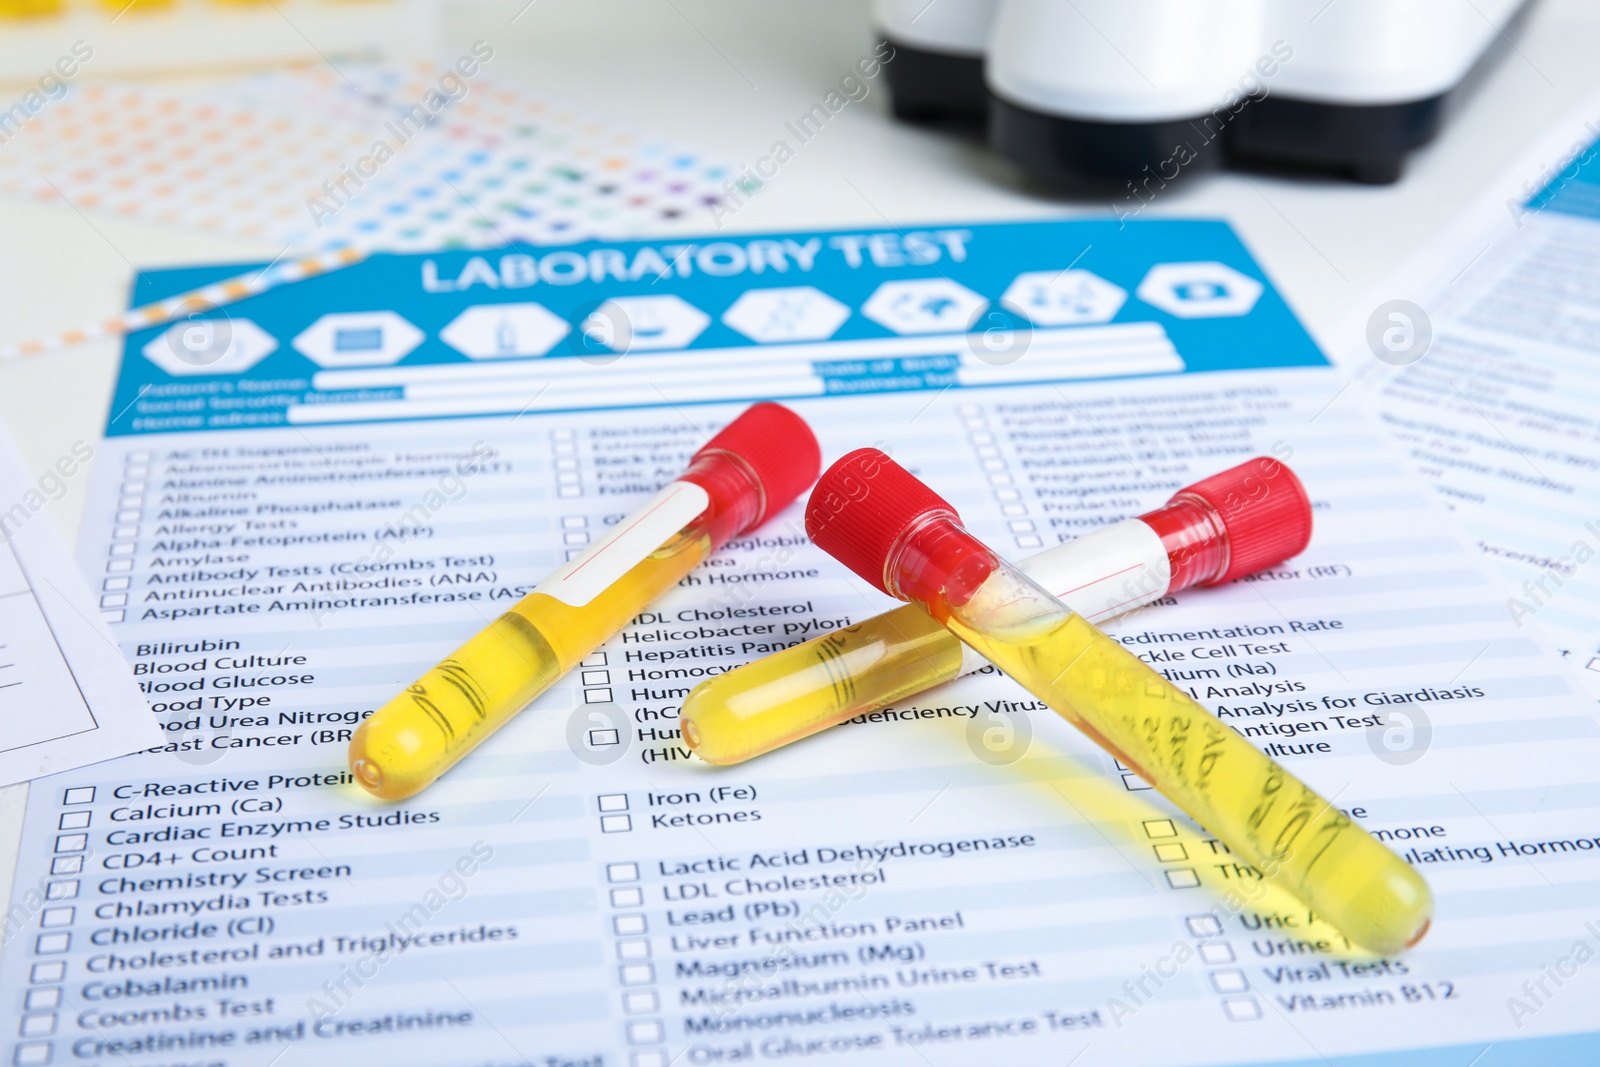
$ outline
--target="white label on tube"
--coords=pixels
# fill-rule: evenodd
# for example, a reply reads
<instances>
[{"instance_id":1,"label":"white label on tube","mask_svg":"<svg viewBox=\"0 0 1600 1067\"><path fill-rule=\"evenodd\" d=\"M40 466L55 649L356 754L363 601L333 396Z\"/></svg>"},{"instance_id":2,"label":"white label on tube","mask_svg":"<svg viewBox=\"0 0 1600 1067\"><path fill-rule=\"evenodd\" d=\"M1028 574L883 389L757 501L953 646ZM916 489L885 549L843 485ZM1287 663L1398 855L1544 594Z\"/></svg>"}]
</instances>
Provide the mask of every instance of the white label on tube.
<instances>
[{"instance_id":1,"label":"white label on tube","mask_svg":"<svg viewBox=\"0 0 1600 1067\"><path fill-rule=\"evenodd\" d=\"M1139 519L1127 519L1023 560L1018 564L1025 573L1089 622L1098 623L1155 601L1167 593L1171 577L1170 559L1158 533ZM961 674L967 674L986 666L988 661L964 645Z\"/></svg>"},{"instance_id":2,"label":"white label on tube","mask_svg":"<svg viewBox=\"0 0 1600 1067\"><path fill-rule=\"evenodd\" d=\"M711 499L704 488L692 482L674 481L637 509L582 554L558 568L534 590L575 608L586 605L708 508Z\"/></svg>"}]
</instances>

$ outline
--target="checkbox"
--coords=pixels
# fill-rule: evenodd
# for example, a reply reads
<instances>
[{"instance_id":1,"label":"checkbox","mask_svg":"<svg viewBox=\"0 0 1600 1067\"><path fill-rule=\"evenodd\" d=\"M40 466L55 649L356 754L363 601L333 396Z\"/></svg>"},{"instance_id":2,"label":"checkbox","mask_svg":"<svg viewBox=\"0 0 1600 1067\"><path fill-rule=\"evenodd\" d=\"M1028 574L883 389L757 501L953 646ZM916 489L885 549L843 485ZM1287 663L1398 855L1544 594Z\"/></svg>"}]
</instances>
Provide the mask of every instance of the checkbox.
<instances>
[{"instance_id":1,"label":"checkbox","mask_svg":"<svg viewBox=\"0 0 1600 1067\"><path fill-rule=\"evenodd\" d=\"M603 833L615 833L628 832L632 830L631 816L623 814L605 815L600 818L601 829Z\"/></svg>"},{"instance_id":2,"label":"checkbox","mask_svg":"<svg viewBox=\"0 0 1600 1067\"><path fill-rule=\"evenodd\" d=\"M982 469L988 472L999 472L1004 471L1008 468L1003 459L994 458L984 460L981 464Z\"/></svg>"},{"instance_id":3,"label":"checkbox","mask_svg":"<svg viewBox=\"0 0 1600 1067\"><path fill-rule=\"evenodd\" d=\"M30 983L37 984L56 982L62 981L66 973L66 963L62 961L46 961L34 964L30 971Z\"/></svg>"},{"instance_id":4,"label":"checkbox","mask_svg":"<svg viewBox=\"0 0 1600 1067\"><path fill-rule=\"evenodd\" d=\"M638 938L619 941L617 945L617 954L619 959L625 962L649 959L651 955L651 945L647 939Z\"/></svg>"},{"instance_id":5,"label":"checkbox","mask_svg":"<svg viewBox=\"0 0 1600 1067\"><path fill-rule=\"evenodd\" d=\"M130 540L136 539L139 535L139 528L135 525L119 525L113 527L112 536L117 539Z\"/></svg>"},{"instance_id":6,"label":"checkbox","mask_svg":"<svg viewBox=\"0 0 1600 1067\"><path fill-rule=\"evenodd\" d=\"M640 872L637 864L629 862L607 864L606 870L608 882L613 883L631 882L639 880Z\"/></svg>"},{"instance_id":7,"label":"checkbox","mask_svg":"<svg viewBox=\"0 0 1600 1067\"><path fill-rule=\"evenodd\" d=\"M47 899L52 900L74 899L79 895L80 881L74 880L50 882L47 888Z\"/></svg>"},{"instance_id":8,"label":"checkbox","mask_svg":"<svg viewBox=\"0 0 1600 1067\"><path fill-rule=\"evenodd\" d=\"M576 516L566 516L561 519L561 526L565 529L581 529L587 527L588 521L586 516L578 515Z\"/></svg>"},{"instance_id":9,"label":"checkbox","mask_svg":"<svg viewBox=\"0 0 1600 1067\"><path fill-rule=\"evenodd\" d=\"M619 731L613 729L593 729L588 732L589 746L594 747L603 747L616 745L620 743Z\"/></svg>"},{"instance_id":10,"label":"checkbox","mask_svg":"<svg viewBox=\"0 0 1600 1067\"><path fill-rule=\"evenodd\" d=\"M589 534L584 531L568 531L563 534L563 543L570 546L583 546L588 544L590 540Z\"/></svg>"},{"instance_id":11,"label":"checkbox","mask_svg":"<svg viewBox=\"0 0 1600 1067\"><path fill-rule=\"evenodd\" d=\"M127 577L112 577L104 580L102 587L104 591L121 591L128 590L131 585L131 578Z\"/></svg>"},{"instance_id":12,"label":"checkbox","mask_svg":"<svg viewBox=\"0 0 1600 1067\"><path fill-rule=\"evenodd\" d=\"M1166 878L1171 888L1178 889L1197 888L1201 883L1197 872L1192 868L1178 868L1165 871Z\"/></svg>"},{"instance_id":13,"label":"checkbox","mask_svg":"<svg viewBox=\"0 0 1600 1067\"><path fill-rule=\"evenodd\" d=\"M659 995L653 991L643 991L623 994L623 1007L625 1012L629 1014L646 1014L659 1010L660 1000Z\"/></svg>"},{"instance_id":14,"label":"checkbox","mask_svg":"<svg viewBox=\"0 0 1600 1067\"><path fill-rule=\"evenodd\" d=\"M129 451L126 456L125 462L130 465L137 463L149 463L153 457L153 451L146 449Z\"/></svg>"},{"instance_id":15,"label":"checkbox","mask_svg":"<svg viewBox=\"0 0 1600 1067\"><path fill-rule=\"evenodd\" d=\"M50 1063L52 1058L52 1043L45 1041L20 1044L16 1047L13 1063L17 1067L41 1067Z\"/></svg>"},{"instance_id":16,"label":"checkbox","mask_svg":"<svg viewBox=\"0 0 1600 1067\"><path fill-rule=\"evenodd\" d=\"M1174 842L1153 845L1153 849L1159 862L1168 863L1181 862L1188 859L1186 849L1182 843Z\"/></svg>"},{"instance_id":17,"label":"checkbox","mask_svg":"<svg viewBox=\"0 0 1600 1067\"><path fill-rule=\"evenodd\" d=\"M1130 772L1121 774L1122 781L1125 787L1128 791L1137 791L1148 790L1153 787L1137 775Z\"/></svg>"},{"instance_id":18,"label":"checkbox","mask_svg":"<svg viewBox=\"0 0 1600 1067\"><path fill-rule=\"evenodd\" d=\"M627 811L629 807L627 794L607 794L598 796L597 802L599 812L612 812Z\"/></svg>"},{"instance_id":19,"label":"checkbox","mask_svg":"<svg viewBox=\"0 0 1600 1067\"><path fill-rule=\"evenodd\" d=\"M571 428L555 428L550 431L551 440L572 440L575 436L575 430Z\"/></svg>"},{"instance_id":20,"label":"checkbox","mask_svg":"<svg viewBox=\"0 0 1600 1067\"><path fill-rule=\"evenodd\" d=\"M1223 933L1222 923L1213 915L1205 914L1189 916L1185 921L1192 937L1200 938L1207 938L1219 936Z\"/></svg>"},{"instance_id":21,"label":"checkbox","mask_svg":"<svg viewBox=\"0 0 1600 1067\"><path fill-rule=\"evenodd\" d=\"M988 482L994 486L1009 486L1014 485L1014 479L1012 475L1008 473L993 472L988 474Z\"/></svg>"},{"instance_id":22,"label":"checkbox","mask_svg":"<svg viewBox=\"0 0 1600 1067\"><path fill-rule=\"evenodd\" d=\"M148 482L141 480L126 480L127 476L125 472L125 479L122 485L122 491L124 494L139 493L144 493L148 487Z\"/></svg>"},{"instance_id":23,"label":"checkbox","mask_svg":"<svg viewBox=\"0 0 1600 1067\"><path fill-rule=\"evenodd\" d=\"M78 874L82 869L84 856L78 855L73 856L59 856L52 859L51 870L52 875L71 875Z\"/></svg>"},{"instance_id":24,"label":"checkbox","mask_svg":"<svg viewBox=\"0 0 1600 1067\"><path fill-rule=\"evenodd\" d=\"M1008 517L1023 516L1027 514L1027 510L1025 505L1018 503L1009 503L1001 506L1001 514Z\"/></svg>"},{"instance_id":25,"label":"checkbox","mask_svg":"<svg viewBox=\"0 0 1600 1067\"><path fill-rule=\"evenodd\" d=\"M627 1037L630 1044L644 1044L660 1042L664 1039L664 1029L662 1023L656 1020L643 1020L628 1023L626 1027Z\"/></svg>"},{"instance_id":26,"label":"checkbox","mask_svg":"<svg viewBox=\"0 0 1600 1067\"><path fill-rule=\"evenodd\" d=\"M127 593L104 593L100 599L100 607L105 608L125 608L128 602L129 597Z\"/></svg>"},{"instance_id":27,"label":"checkbox","mask_svg":"<svg viewBox=\"0 0 1600 1067\"><path fill-rule=\"evenodd\" d=\"M57 1021L57 1014L51 1013L24 1016L19 1027L19 1036L26 1037L41 1037L53 1035L56 1031Z\"/></svg>"},{"instance_id":28,"label":"checkbox","mask_svg":"<svg viewBox=\"0 0 1600 1067\"><path fill-rule=\"evenodd\" d=\"M32 1011L54 1009L60 1005L62 998L62 992L59 988L53 987L28 990L25 999L24 1009Z\"/></svg>"},{"instance_id":29,"label":"checkbox","mask_svg":"<svg viewBox=\"0 0 1600 1067\"><path fill-rule=\"evenodd\" d=\"M1230 1021L1253 1021L1262 1018L1262 1012L1259 1004L1254 997L1231 997L1223 1000L1223 1007L1225 1014Z\"/></svg>"},{"instance_id":30,"label":"checkbox","mask_svg":"<svg viewBox=\"0 0 1600 1067\"><path fill-rule=\"evenodd\" d=\"M133 567L133 561L128 559L113 559L108 561L106 569L107 573L123 573L130 572Z\"/></svg>"},{"instance_id":31,"label":"checkbox","mask_svg":"<svg viewBox=\"0 0 1600 1067\"><path fill-rule=\"evenodd\" d=\"M996 439L991 432L979 432L969 433L969 440L975 445L992 445Z\"/></svg>"},{"instance_id":32,"label":"checkbox","mask_svg":"<svg viewBox=\"0 0 1600 1067\"><path fill-rule=\"evenodd\" d=\"M582 492L581 487L569 485L558 486L558 496L564 498L574 498L582 496Z\"/></svg>"},{"instance_id":33,"label":"checkbox","mask_svg":"<svg viewBox=\"0 0 1600 1067\"><path fill-rule=\"evenodd\" d=\"M602 667L607 664L607 653L603 652L597 652L581 662L580 666L585 668Z\"/></svg>"},{"instance_id":34,"label":"checkbox","mask_svg":"<svg viewBox=\"0 0 1600 1067\"><path fill-rule=\"evenodd\" d=\"M1022 534L1036 532L1036 526L1033 520L1015 520L1008 523L1009 529L1014 533Z\"/></svg>"},{"instance_id":35,"label":"checkbox","mask_svg":"<svg viewBox=\"0 0 1600 1067\"><path fill-rule=\"evenodd\" d=\"M38 935L36 942L36 954L42 955L59 954L69 950L72 936L68 933L51 933Z\"/></svg>"},{"instance_id":36,"label":"checkbox","mask_svg":"<svg viewBox=\"0 0 1600 1067\"><path fill-rule=\"evenodd\" d=\"M136 545L128 542L114 542L110 547L109 554L114 557L119 556L124 557L133 555L136 549Z\"/></svg>"},{"instance_id":37,"label":"checkbox","mask_svg":"<svg viewBox=\"0 0 1600 1067\"><path fill-rule=\"evenodd\" d=\"M585 550L578 548L567 548L564 555L566 561L572 561L582 555Z\"/></svg>"},{"instance_id":38,"label":"checkbox","mask_svg":"<svg viewBox=\"0 0 1600 1067\"><path fill-rule=\"evenodd\" d=\"M67 853L82 852L87 848L88 840L88 834L59 834L56 839L55 853Z\"/></svg>"},{"instance_id":39,"label":"checkbox","mask_svg":"<svg viewBox=\"0 0 1600 1067\"><path fill-rule=\"evenodd\" d=\"M609 688L600 688L596 689L584 689L585 704L600 704L613 702L613 691Z\"/></svg>"},{"instance_id":40,"label":"checkbox","mask_svg":"<svg viewBox=\"0 0 1600 1067\"><path fill-rule=\"evenodd\" d=\"M561 485L575 485L579 483L580 479L580 474L575 471L557 471L557 482Z\"/></svg>"},{"instance_id":41,"label":"checkbox","mask_svg":"<svg viewBox=\"0 0 1600 1067\"><path fill-rule=\"evenodd\" d=\"M981 445L975 448L976 455L980 458L987 460L1000 458L1000 450L990 445ZM989 437L992 441L992 435L985 434L981 436Z\"/></svg>"},{"instance_id":42,"label":"checkbox","mask_svg":"<svg viewBox=\"0 0 1600 1067\"><path fill-rule=\"evenodd\" d=\"M44 928L57 928L70 926L75 918L75 905L42 909L40 926Z\"/></svg>"},{"instance_id":43,"label":"checkbox","mask_svg":"<svg viewBox=\"0 0 1600 1067\"><path fill-rule=\"evenodd\" d=\"M1236 969L1213 971L1210 976L1210 980L1213 987L1218 993L1239 993L1246 992L1249 988L1249 984L1244 972Z\"/></svg>"},{"instance_id":44,"label":"checkbox","mask_svg":"<svg viewBox=\"0 0 1600 1067\"><path fill-rule=\"evenodd\" d=\"M642 906L644 902L642 889L636 888L615 888L610 891L610 899L613 907L624 908Z\"/></svg>"},{"instance_id":45,"label":"checkbox","mask_svg":"<svg viewBox=\"0 0 1600 1067\"><path fill-rule=\"evenodd\" d=\"M994 494L997 500L1004 501L1017 501L1021 499L1020 491L1013 489L997 489Z\"/></svg>"},{"instance_id":46,"label":"checkbox","mask_svg":"<svg viewBox=\"0 0 1600 1067\"><path fill-rule=\"evenodd\" d=\"M658 1050L646 1050L632 1053L629 1067L669 1067L670 1063L665 1052Z\"/></svg>"},{"instance_id":47,"label":"checkbox","mask_svg":"<svg viewBox=\"0 0 1600 1067\"><path fill-rule=\"evenodd\" d=\"M1032 548L1040 548L1044 545L1042 539L1036 535L1030 534L1016 537L1016 542L1019 548L1031 549Z\"/></svg>"},{"instance_id":48,"label":"checkbox","mask_svg":"<svg viewBox=\"0 0 1600 1067\"><path fill-rule=\"evenodd\" d=\"M1202 961L1207 964L1224 964L1234 962L1236 957L1231 945L1225 942L1220 943L1204 944L1199 947L1199 954Z\"/></svg>"},{"instance_id":49,"label":"checkbox","mask_svg":"<svg viewBox=\"0 0 1600 1067\"><path fill-rule=\"evenodd\" d=\"M74 830L87 828L91 825L92 812L86 811L66 812L59 817L58 828L62 830Z\"/></svg>"},{"instance_id":50,"label":"checkbox","mask_svg":"<svg viewBox=\"0 0 1600 1067\"><path fill-rule=\"evenodd\" d=\"M136 524L140 522L143 517L141 508L125 508L118 511L114 518L114 523L121 524Z\"/></svg>"},{"instance_id":51,"label":"checkbox","mask_svg":"<svg viewBox=\"0 0 1600 1067\"><path fill-rule=\"evenodd\" d=\"M620 982L626 986L636 986L649 984L655 981L655 974L653 964L648 963L627 964L619 968Z\"/></svg>"},{"instance_id":52,"label":"checkbox","mask_svg":"<svg viewBox=\"0 0 1600 1067\"><path fill-rule=\"evenodd\" d=\"M1174 822L1170 819L1159 819L1155 820L1145 820L1142 825L1148 838L1155 839L1173 838L1177 836L1177 831Z\"/></svg>"},{"instance_id":53,"label":"checkbox","mask_svg":"<svg viewBox=\"0 0 1600 1067\"><path fill-rule=\"evenodd\" d=\"M100 614L102 621L106 623L121 623L125 621L126 613L125 609L110 609L108 610L102 610Z\"/></svg>"},{"instance_id":54,"label":"checkbox","mask_svg":"<svg viewBox=\"0 0 1600 1067\"><path fill-rule=\"evenodd\" d=\"M568 454L560 456L555 460L555 468L559 471L576 471L578 468L578 459L573 455Z\"/></svg>"},{"instance_id":55,"label":"checkbox","mask_svg":"<svg viewBox=\"0 0 1600 1067\"><path fill-rule=\"evenodd\" d=\"M647 920L641 913L613 916L613 924L614 932L619 935L639 935L647 932Z\"/></svg>"},{"instance_id":56,"label":"checkbox","mask_svg":"<svg viewBox=\"0 0 1600 1067\"><path fill-rule=\"evenodd\" d=\"M610 684L609 669L585 669L580 671L581 684L585 686L604 686Z\"/></svg>"}]
</instances>

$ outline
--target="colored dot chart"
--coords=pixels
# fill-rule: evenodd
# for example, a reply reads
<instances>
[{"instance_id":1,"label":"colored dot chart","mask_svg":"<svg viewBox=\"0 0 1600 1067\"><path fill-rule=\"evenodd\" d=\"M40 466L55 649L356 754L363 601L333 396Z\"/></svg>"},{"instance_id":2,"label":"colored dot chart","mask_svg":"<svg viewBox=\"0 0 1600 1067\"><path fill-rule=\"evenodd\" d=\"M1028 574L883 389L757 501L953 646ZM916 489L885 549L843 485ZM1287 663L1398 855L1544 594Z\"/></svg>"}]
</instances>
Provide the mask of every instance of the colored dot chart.
<instances>
[{"instance_id":1,"label":"colored dot chart","mask_svg":"<svg viewBox=\"0 0 1600 1067\"><path fill-rule=\"evenodd\" d=\"M625 235L699 214L708 224L731 168L553 98L491 77L486 65L474 77L442 79L451 68L419 64L411 66L348 65L277 70L218 85L182 90L127 82L74 85L0 145L0 196L67 202L82 211L280 243L301 251L349 248L398 251L558 242Z\"/></svg>"}]
</instances>

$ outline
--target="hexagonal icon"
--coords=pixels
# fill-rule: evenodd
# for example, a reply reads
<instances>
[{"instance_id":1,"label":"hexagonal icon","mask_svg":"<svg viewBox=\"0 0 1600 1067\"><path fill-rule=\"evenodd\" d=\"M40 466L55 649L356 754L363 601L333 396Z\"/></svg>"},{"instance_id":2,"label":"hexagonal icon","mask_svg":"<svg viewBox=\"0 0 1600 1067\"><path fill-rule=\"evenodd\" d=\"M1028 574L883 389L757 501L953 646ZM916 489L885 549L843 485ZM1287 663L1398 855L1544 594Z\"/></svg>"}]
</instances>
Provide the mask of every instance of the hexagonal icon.
<instances>
[{"instance_id":1,"label":"hexagonal icon","mask_svg":"<svg viewBox=\"0 0 1600 1067\"><path fill-rule=\"evenodd\" d=\"M966 331L976 318L988 305L987 299L949 279L938 278L888 282L880 286L864 304L861 310L865 316L898 334L925 334Z\"/></svg>"},{"instance_id":2,"label":"hexagonal icon","mask_svg":"<svg viewBox=\"0 0 1600 1067\"><path fill-rule=\"evenodd\" d=\"M580 323L584 341L603 346L619 353L640 350L660 350L686 347L706 329L711 320L707 314L675 295L638 297L619 297L606 300Z\"/></svg>"},{"instance_id":3,"label":"hexagonal icon","mask_svg":"<svg viewBox=\"0 0 1600 1067\"><path fill-rule=\"evenodd\" d=\"M1127 291L1086 270L1069 269L1060 271L1027 272L1017 276L1000 299L1003 307L1026 318L1037 326L1048 327L1105 323L1113 319L1127 299Z\"/></svg>"},{"instance_id":4,"label":"hexagonal icon","mask_svg":"<svg viewBox=\"0 0 1600 1067\"><path fill-rule=\"evenodd\" d=\"M388 311L325 314L291 341L293 347L318 365L331 368L393 365L424 341L425 334L395 312Z\"/></svg>"},{"instance_id":5,"label":"hexagonal icon","mask_svg":"<svg viewBox=\"0 0 1600 1067\"><path fill-rule=\"evenodd\" d=\"M569 323L536 302L471 306L455 318L440 333L440 339L469 358L477 360L542 356L570 332Z\"/></svg>"},{"instance_id":6,"label":"hexagonal icon","mask_svg":"<svg viewBox=\"0 0 1600 1067\"><path fill-rule=\"evenodd\" d=\"M1148 304L1183 319L1244 316L1251 311L1264 291L1263 284L1220 262L1201 262L1160 264L1150 270L1136 291L1139 298Z\"/></svg>"},{"instance_id":7,"label":"hexagonal icon","mask_svg":"<svg viewBox=\"0 0 1600 1067\"><path fill-rule=\"evenodd\" d=\"M174 323L142 348L142 354L170 375L183 376L242 373L278 348L278 341L248 319L231 319L223 315L215 318L193 317Z\"/></svg>"},{"instance_id":8,"label":"hexagonal icon","mask_svg":"<svg viewBox=\"0 0 1600 1067\"><path fill-rule=\"evenodd\" d=\"M830 339L851 315L848 307L814 287L801 286L748 291L740 296L721 318L726 325L759 343L775 343L793 341L816 341Z\"/></svg>"}]
</instances>

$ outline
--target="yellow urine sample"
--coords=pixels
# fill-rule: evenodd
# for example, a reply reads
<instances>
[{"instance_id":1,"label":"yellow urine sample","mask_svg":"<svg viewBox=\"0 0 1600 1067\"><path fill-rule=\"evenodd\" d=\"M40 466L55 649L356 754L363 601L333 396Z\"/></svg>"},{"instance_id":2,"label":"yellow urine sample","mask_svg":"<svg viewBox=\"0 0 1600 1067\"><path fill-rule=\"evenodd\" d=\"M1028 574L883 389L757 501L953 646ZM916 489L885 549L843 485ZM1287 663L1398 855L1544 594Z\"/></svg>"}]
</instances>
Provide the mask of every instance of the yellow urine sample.
<instances>
[{"instance_id":1,"label":"yellow urine sample","mask_svg":"<svg viewBox=\"0 0 1600 1067\"><path fill-rule=\"evenodd\" d=\"M998 633L979 632L962 619L981 615L954 607L947 624L959 637L1152 784L1270 881L1284 885L1359 946L1389 956L1415 944L1427 931L1432 910L1431 892L1422 877L1406 862L1204 708L1078 615L1050 612L1035 625Z\"/></svg>"},{"instance_id":2,"label":"yellow urine sample","mask_svg":"<svg viewBox=\"0 0 1600 1067\"><path fill-rule=\"evenodd\" d=\"M65 8L64 0L0 0L0 18L11 19L22 19L48 16L62 13Z\"/></svg>"},{"instance_id":3,"label":"yellow urine sample","mask_svg":"<svg viewBox=\"0 0 1600 1067\"><path fill-rule=\"evenodd\" d=\"M891 704L960 675L964 651L958 639L916 605L909 605L768 656L706 681L692 691L680 710L680 729L686 744L708 763L724 766L753 758L865 712Z\"/></svg>"},{"instance_id":4,"label":"yellow urine sample","mask_svg":"<svg viewBox=\"0 0 1600 1067\"><path fill-rule=\"evenodd\" d=\"M176 0L98 0L100 8L119 16L125 12L130 15L134 15L159 10L165 10L174 6Z\"/></svg>"},{"instance_id":5,"label":"yellow urine sample","mask_svg":"<svg viewBox=\"0 0 1600 1067\"><path fill-rule=\"evenodd\" d=\"M364 788L383 799L402 799L420 792L618 631L633 616L672 587L710 553L710 537L696 527L667 542L584 605L574 606L535 590L362 723L351 740L350 769Z\"/></svg>"}]
</instances>

